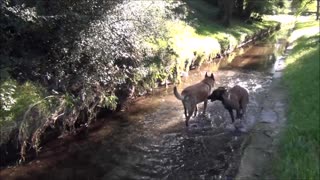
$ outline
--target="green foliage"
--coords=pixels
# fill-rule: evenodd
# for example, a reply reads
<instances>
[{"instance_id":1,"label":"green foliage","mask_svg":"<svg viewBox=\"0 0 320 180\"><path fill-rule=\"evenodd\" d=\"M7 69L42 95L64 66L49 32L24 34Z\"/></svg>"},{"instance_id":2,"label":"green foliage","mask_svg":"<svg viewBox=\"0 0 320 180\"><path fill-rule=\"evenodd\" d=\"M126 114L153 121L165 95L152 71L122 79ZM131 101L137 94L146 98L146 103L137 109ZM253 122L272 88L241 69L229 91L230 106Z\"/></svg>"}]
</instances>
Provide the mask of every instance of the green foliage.
<instances>
[{"instance_id":1,"label":"green foliage","mask_svg":"<svg viewBox=\"0 0 320 180\"><path fill-rule=\"evenodd\" d=\"M277 8L283 8L284 6L284 1L282 0L262 0L258 1L252 0L247 0L248 6L250 9L252 13L264 14L273 13L275 12Z\"/></svg>"},{"instance_id":2,"label":"green foliage","mask_svg":"<svg viewBox=\"0 0 320 180\"><path fill-rule=\"evenodd\" d=\"M319 25L319 21L308 21L306 22L298 22L295 26L296 29L300 29L313 27L317 27Z\"/></svg>"},{"instance_id":3,"label":"green foliage","mask_svg":"<svg viewBox=\"0 0 320 180\"><path fill-rule=\"evenodd\" d=\"M115 110L117 106L117 103L118 99L115 95L107 96L104 95L102 99L102 103L101 101L102 106L111 110Z\"/></svg>"},{"instance_id":4,"label":"green foliage","mask_svg":"<svg viewBox=\"0 0 320 180\"><path fill-rule=\"evenodd\" d=\"M315 12L316 10L316 0L292 0L291 7L294 8L296 16L297 15L299 15L305 11L311 11Z\"/></svg>"},{"instance_id":5,"label":"green foliage","mask_svg":"<svg viewBox=\"0 0 320 180\"><path fill-rule=\"evenodd\" d=\"M75 105L75 101L76 101L72 95L67 93L63 96L64 98L64 103L67 108L73 108Z\"/></svg>"},{"instance_id":6,"label":"green foliage","mask_svg":"<svg viewBox=\"0 0 320 180\"><path fill-rule=\"evenodd\" d=\"M43 96L43 89L39 86L35 85L30 82L27 82L21 85L19 85L16 81L12 80L3 81L0 85L1 108L0 110L1 114L0 119L0 123L6 120L15 120L20 117L21 119L21 115L25 112L29 105L30 105L40 100Z\"/></svg>"},{"instance_id":7,"label":"green foliage","mask_svg":"<svg viewBox=\"0 0 320 180\"><path fill-rule=\"evenodd\" d=\"M280 143L279 157L276 160L275 170L279 179L315 179L319 178L319 141L320 139L319 122L319 60L320 56L319 41L320 33L314 36L303 36L297 39L293 49L287 60L288 65L285 71L284 77L284 81L290 91L289 92L288 128L286 128ZM302 28L310 25L310 23L298 24L297 27Z\"/></svg>"},{"instance_id":8,"label":"green foliage","mask_svg":"<svg viewBox=\"0 0 320 180\"><path fill-rule=\"evenodd\" d=\"M38 85L36 85L30 82L26 82L22 84L18 84L15 80L9 79L7 80L3 80L0 86L0 96L1 100L0 105L1 105L0 110L0 120L1 132L2 134L0 140L0 144L4 143L7 141L12 130L19 128L20 124L24 117L25 112L28 110L31 105L39 101L43 98L44 94L44 90ZM45 103L44 105L39 106L39 111L46 111L47 107Z\"/></svg>"}]
</instances>

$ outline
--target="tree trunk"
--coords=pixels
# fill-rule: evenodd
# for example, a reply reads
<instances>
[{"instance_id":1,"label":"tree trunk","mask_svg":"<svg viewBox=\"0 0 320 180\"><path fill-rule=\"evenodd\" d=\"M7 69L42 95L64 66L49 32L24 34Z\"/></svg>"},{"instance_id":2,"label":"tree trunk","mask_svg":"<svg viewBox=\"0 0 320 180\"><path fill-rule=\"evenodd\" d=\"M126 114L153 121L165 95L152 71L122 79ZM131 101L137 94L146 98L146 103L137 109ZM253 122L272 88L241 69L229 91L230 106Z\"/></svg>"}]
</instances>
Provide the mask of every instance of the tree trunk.
<instances>
[{"instance_id":1,"label":"tree trunk","mask_svg":"<svg viewBox=\"0 0 320 180\"><path fill-rule=\"evenodd\" d=\"M244 11L243 14L243 18L248 19L249 19L253 10L254 2L252 0L248 0Z\"/></svg>"},{"instance_id":2,"label":"tree trunk","mask_svg":"<svg viewBox=\"0 0 320 180\"><path fill-rule=\"evenodd\" d=\"M319 19L320 11L319 13L320 9L320 0L317 0L317 9L316 16L316 20L320 20Z\"/></svg>"},{"instance_id":3,"label":"tree trunk","mask_svg":"<svg viewBox=\"0 0 320 180\"><path fill-rule=\"evenodd\" d=\"M244 0L236 0L236 4L235 2L236 6L236 14L240 16L238 17L242 17L243 16L244 4Z\"/></svg>"},{"instance_id":4,"label":"tree trunk","mask_svg":"<svg viewBox=\"0 0 320 180\"><path fill-rule=\"evenodd\" d=\"M219 11L218 16L219 19L223 21L221 22L226 26L230 26L231 22L232 15L232 11L235 3L234 4L235 0L218 0Z\"/></svg>"},{"instance_id":5,"label":"tree trunk","mask_svg":"<svg viewBox=\"0 0 320 180\"><path fill-rule=\"evenodd\" d=\"M223 0L218 0L217 2L219 9L219 11L217 15L218 19L223 19L225 11L224 13L224 4Z\"/></svg>"},{"instance_id":6,"label":"tree trunk","mask_svg":"<svg viewBox=\"0 0 320 180\"><path fill-rule=\"evenodd\" d=\"M224 0L223 3L224 11L223 24L226 26L230 26L231 22L232 15L232 11L234 6L234 0Z\"/></svg>"}]
</instances>

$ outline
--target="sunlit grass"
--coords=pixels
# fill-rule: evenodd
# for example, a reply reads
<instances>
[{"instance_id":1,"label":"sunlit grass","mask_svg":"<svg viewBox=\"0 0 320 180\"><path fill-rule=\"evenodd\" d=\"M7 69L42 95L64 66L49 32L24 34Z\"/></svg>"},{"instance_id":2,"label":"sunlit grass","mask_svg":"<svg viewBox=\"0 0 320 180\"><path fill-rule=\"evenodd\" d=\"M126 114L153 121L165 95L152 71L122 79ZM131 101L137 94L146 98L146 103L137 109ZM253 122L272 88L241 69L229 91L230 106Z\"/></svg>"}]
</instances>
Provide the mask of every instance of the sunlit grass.
<instances>
[{"instance_id":1,"label":"sunlit grass","mask_svg":"<svg viewBox=\"0 0 320 180\"><path fill-rule=\"evenodd\" d=\"M281 14L279 15L266 15L265 14L264 19L270 21L275 21L279 22L283 24L294 23L296 21L296 17L292 15Z\"/></svg>"},{"instance_id":2,"label":"sunlit grass","mask_svg":"<svg viewBox=\"0 0 320 180\"><path fill-rule=\"evenodd\" d=\"M296 29L293 33L295 36L295 42L291 53L287 60L287 67L284 74L284 82L288 88L289 101L288 118L287 125L280 142L279 153L275 163L276 176L280 179L319 179L319 142L320 138L319 119L319 60L320 56L319 41L320 34L313 35L308 29L310 29L310 23L300 24L296 24L299 29Z\"/></svg>"},{"instance_id":3,"label":"sunlit grass","mask_svg":"<svg viewBox=\"0 0 320 180\"><path fill-rule=\"evenodd\" d=\"M239 20L232 20L232 24L231 27L226 27L222 25L220 21L216 19L216 14L218 10L211 5L204 1L200 0L201 1L186 1L191 11L188 17L192 23L177 20L173 21L168 21L167 25L169 32L171 38L169 44L177 55L176 59L178 70L183 71L188 71L188 65L194 60L200 65L211 57L214 57L223 50L232 49L245 40L246 37L252 36L261 29L276 25L277 21L272 20L268 20L260 22L255 22L252 24L247 24Z\"/></svg>"},{"instance_id":4,"label":"sunlit grass","mask_svg":"<svg viewBox=\"0 0 320 180\"><path fill-rule=\"evenodd\" d=\"M289 38L289 42L293 42L299 38L303 36L308 37L313 36L318 33L319 33L319 22L317 21L308 21L310 22L297 23L296 28L298 29L294 31Z\"/></svg>"}]
</instances>

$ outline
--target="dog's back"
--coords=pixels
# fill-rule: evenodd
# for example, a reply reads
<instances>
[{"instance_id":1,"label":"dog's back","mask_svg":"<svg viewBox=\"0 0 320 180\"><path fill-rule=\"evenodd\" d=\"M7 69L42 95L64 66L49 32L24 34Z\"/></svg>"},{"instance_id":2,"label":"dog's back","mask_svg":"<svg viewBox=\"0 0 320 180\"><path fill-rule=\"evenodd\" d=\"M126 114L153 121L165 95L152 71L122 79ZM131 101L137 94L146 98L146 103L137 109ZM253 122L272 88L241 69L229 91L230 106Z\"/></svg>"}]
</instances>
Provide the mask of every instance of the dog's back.
<instances>
[{"instance_id":1,"label":"dog's back","mask_svg":"<svg viewBox=\"0 0 320 180\"><path fill-rule=\"evenodd\" d=\"M238 101L240 106L243 108L245 108L249 101L249 96L248 91L244 88L238 85L235 86L229 90L229 93L236 95L235 98L237 98Z\"/></svg>"},{"instance_id":2,"label":"dog's back","mask_svg":"<svg viewBox=\"0 0 320 180\"><path fill-rule=\"evenodd\" d=\"M186 119L186 126L188 126L188 122L191 116L194 112L197 113L197 104L203 102L204 102L204 112L205 112L207 104L207 98L211 93L213 89L215 81L213 74L210 75L212 76L207 76L206 72L205 78L200 82L196 84L187 87L179 94L176 87L174 87L174 94L176 98L182 101L184 107L184 111Z\"/></svg>"},{"instance_id":3,"label":"dog's back","mask_svg":"<svg viewBox=\"0 0 320 180\"><path fill-rule=\"evenodd\" d=\"M197 104L201 102L206 101L208 96L210 95L213 90L214 85L215 81L213 74L210 75L212 76L205 76L205 79L198 83L187 87L181 92L181 96L178 92L176 87L174 87L174 95L175 95L177 99L182 100L185 98L183 97L191 97L195 99L195 101Z\"/></svg>"},{"instance_id":4,"label":"dog's back","mask_svg":"<svg viewBox=\"0 0 320 180\"><path fill-rule=\"evenodd\" d=\"M194 98L195 99L195 103L197 104L206 100L207 100L207 97L211 94L213 87L213 85L214 81L212 81L210 86L203 82L198 83L191 86L185 88L181 93L182 96L189 96Z\"/></svg>"},{"instance_id":5,"label":"dog's back","mask_svg":"<svg viewBox=\"0 0 320 180\"><path fill-rule=\"evenodd\" d=\"M234 121L234 117L232 109L235 109L237 112L237 118L242 118L243 115L246 111L247 104L249 103L249 96L248 91L244 88L240 86L237 85L228 90L224 87L220 87L213 91L211 95L207 97L212 101L218 100L222 102L224 106L229 112L231 116L232 120L233 123Z\"/></svg>"}]
</instances>

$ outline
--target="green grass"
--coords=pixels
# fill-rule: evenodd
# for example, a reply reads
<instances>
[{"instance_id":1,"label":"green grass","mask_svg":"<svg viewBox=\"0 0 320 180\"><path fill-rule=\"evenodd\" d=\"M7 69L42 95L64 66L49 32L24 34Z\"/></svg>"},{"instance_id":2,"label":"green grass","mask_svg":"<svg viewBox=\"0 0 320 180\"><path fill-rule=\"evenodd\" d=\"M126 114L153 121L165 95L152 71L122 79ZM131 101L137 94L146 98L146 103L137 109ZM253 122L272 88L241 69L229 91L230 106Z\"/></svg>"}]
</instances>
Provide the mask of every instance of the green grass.
<instances>
[{"instance_id":1,"label":"green grass","mask_svg":"<svg viewBox=\"0 0 320 180\"><path fill-rule=\"evenodd\" d=\"M289 103L288 114L288 120L287 125L280 142L279 153L275 164L276 176L280 179L289 179L310 180L319 179L319 153L320 147L319 142L320 138L319 119L319 50L319 32L315 35L309 34L306 31L305 35L311 35L309 36L301 36L297 38L294 44L294 47L286 62L288 64L284 74L284 82L288 88ZM300 31L303 29L310 28L313 22L303 24L298 22L296 31Z\"/></svg>"},{"instance_id":2,"label":"green grass","mask_svg":"<svg viewBox=\"0 0 320 180\"><path fill-rule=\"evenodd\" d=\"M313 20L309 21L311 20L304 22L298 22L295 27L298 29L301 29L313 27L318 27L319 25L319 21L311 21Z\"/></svg>"},{"instance_id":3,"label":"green grass","mask_svg":"<svg viewBox=\"0 0 320 180\"><path fill-rule=\"evenodd\" d=\"M196 60L199 66L210 57L214 57L223 49L225 50L229 47L233 48L243 41L248 36L250 36L261 30L271 26L275 26L277 22L273 20L268 20L251 24L247 24L242 21L233 19L230 27L224 27L216 17L218 9L210 4L203 0L199 0L195 1L191 0L187 0L186 2L190 11L187 17L187 22L183 21L168 21L167 25L171 38L169 42L163 42L163 47L168 43L173 49L176 54L176 60L178 72L183 71L188 71L186 64L189 65L194 58Z\"/></svg>"},{"instance_id":4,"label":"green grass","mask_svg":"<svg viewBox=\"0 0 320 180\"><path fill-rule=\"evenodd\" d=\"M153 71L150 66L149 70L153 72L147 79L150 79L151 85L155 78L160 76L164 79L171 78L170 80L176 82L181 82L181 77L168 74L174 72L177 74L188 71L191 64L192 63L197 66L201 66L201 64L213 58L223 50L231 50L244 41L246 38L251 37L256 33L260 32L260 30L269 28L270 27L275 27L278 23L289 22L293 25L294 20L294 16L288 16L289 18L282 22L283 18L278 16L273 18L267 17L261 22L254 22L251 24L244 23L243 21L236 18L232 19L230 28L222 25L221 20L217 19L218 8L213 6L208 0L186 0L186 11L184 11L185 20L168 20L164 22L164 24L168 33L166 37L170 38L158 39L155 41L151 40L148 45L152 47L156 52L164 51L169 47L173 53L164 58L160 58L167 63L163 63L163 68ZM156 64L156 58L151 59L147 59L146 62L152 62ZM232 59L233 55L230 55L227 61L228 62ZM163 71L160 69L170 69L170 71ZM215 67L211 69L215 71L219 67ZM167 61L162 59L169 59Z\"/></svg>"}]
</instances>

